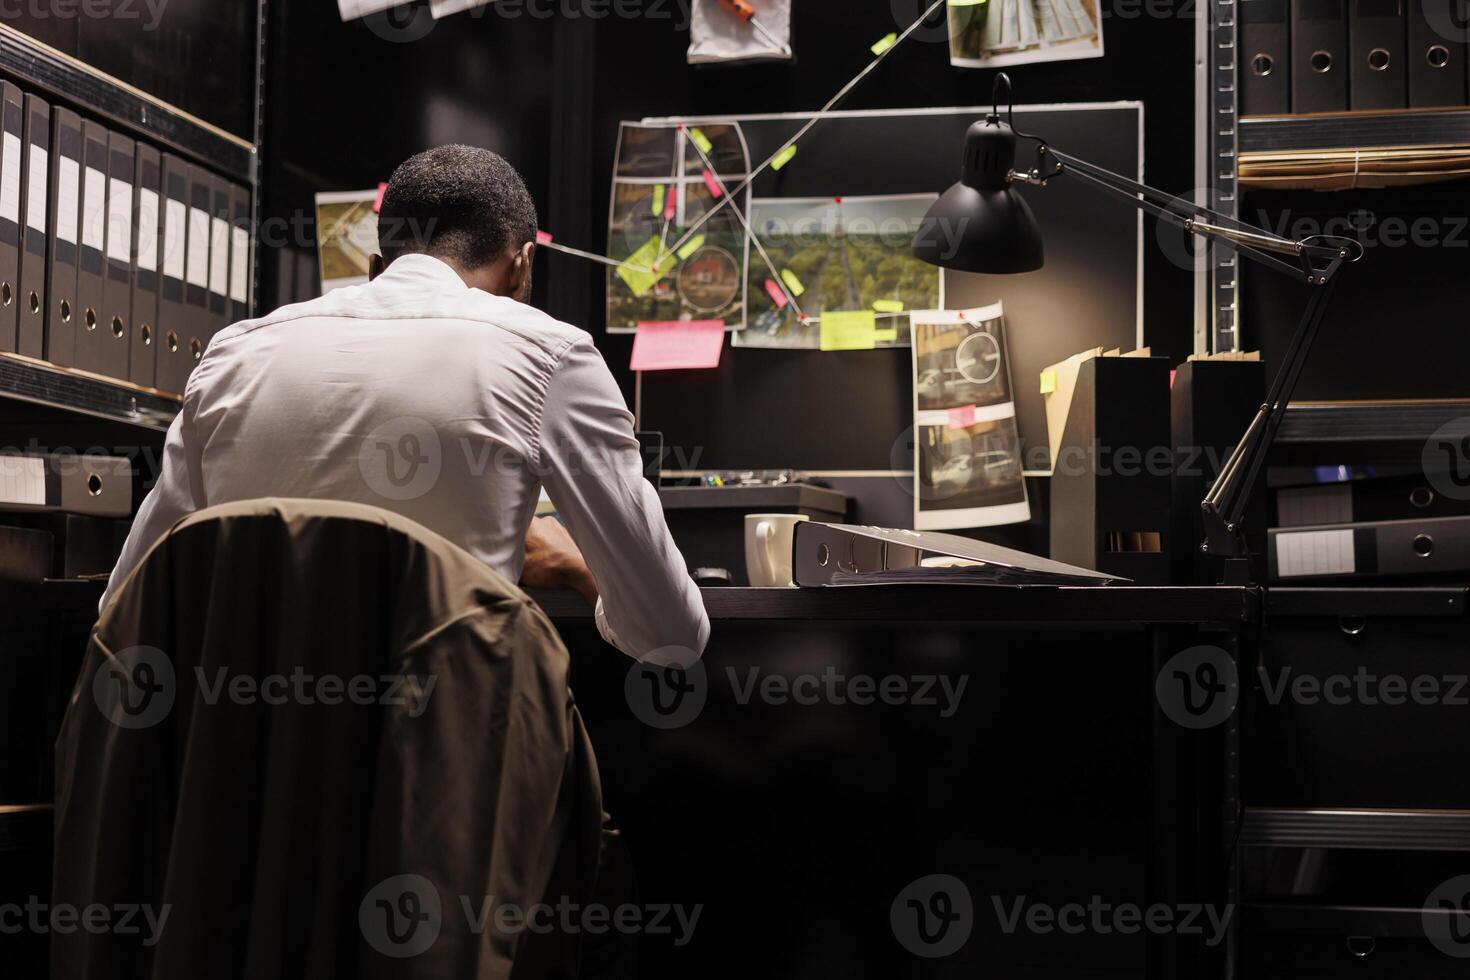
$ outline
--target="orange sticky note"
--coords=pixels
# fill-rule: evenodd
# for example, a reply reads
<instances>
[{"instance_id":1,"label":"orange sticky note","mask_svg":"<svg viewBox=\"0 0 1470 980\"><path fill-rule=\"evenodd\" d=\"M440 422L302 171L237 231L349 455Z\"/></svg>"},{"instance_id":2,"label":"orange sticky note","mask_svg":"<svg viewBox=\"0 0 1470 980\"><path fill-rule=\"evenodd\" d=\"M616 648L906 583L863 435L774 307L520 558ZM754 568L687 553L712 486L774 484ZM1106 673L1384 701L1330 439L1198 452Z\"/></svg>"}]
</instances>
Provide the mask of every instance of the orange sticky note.
<instances>
[{"instance_id":1,"label":"orange sticky note","mask_svg":"<svg viewBox=\"0 0 1470 980\"><path fill-rule=\"evenodd\" d=\"M972 404L967 406L948 408L948 428L967 428L975 424L976 406Z\"/></svg>"},{"instance_id":2,"label":"orange sticky note","mask_svg":"<svg viewBox=\"0 0 1470 980\"><path fill-rule=\"evenodd\" d=\"M788 301L787 297L780 287L773 279L767 278L764 283L765 289L778 309L783 309L788 305Z\"/></svg>"},{"instance_id":3,"label":"orange sticky note","mask_svg":"<svg viewBox=\"0 0 1470 980\"><path fill-rule=\"evenodd\" d=\"M687 369L711 369L718 366L724 343L725 328L722 320L698 320L694 321L651 321L638 323L632 353L630 368L634 371L645 371Z\"/></svg>"},{"instance_id":4,"label":"orange sticky note","mask_svg":"<svg viewBox=\"0 0 1470 980\"><path fill-rule=\"evenodd\" d=\"M711 171L707 169L703 171L703 179L712 197L719 198L723 195L723 191L718 180Z\"/></svg>"}]
</instances>

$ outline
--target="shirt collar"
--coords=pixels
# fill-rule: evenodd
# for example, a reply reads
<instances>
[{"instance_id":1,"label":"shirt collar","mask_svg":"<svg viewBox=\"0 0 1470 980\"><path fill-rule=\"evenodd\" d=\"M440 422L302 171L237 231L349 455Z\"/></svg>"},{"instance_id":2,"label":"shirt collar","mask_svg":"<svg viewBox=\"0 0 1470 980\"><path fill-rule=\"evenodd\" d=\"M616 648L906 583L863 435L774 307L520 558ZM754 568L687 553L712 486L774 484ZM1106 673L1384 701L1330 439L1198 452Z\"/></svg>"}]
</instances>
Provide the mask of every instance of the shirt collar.
<instances>
[{"instance_id":1,"label":"shirt collar","mask_svg":"<svg viewBox=\"0 0 1470 980\"><path fill-rule=\"evenodd\" d=\"M469 289L460 276L452 267L439 259L420 252L401 255L388 265L374 282L392 285L435 284L443 286L456 286L461 289Z\"/></svg>"}]
</instances>

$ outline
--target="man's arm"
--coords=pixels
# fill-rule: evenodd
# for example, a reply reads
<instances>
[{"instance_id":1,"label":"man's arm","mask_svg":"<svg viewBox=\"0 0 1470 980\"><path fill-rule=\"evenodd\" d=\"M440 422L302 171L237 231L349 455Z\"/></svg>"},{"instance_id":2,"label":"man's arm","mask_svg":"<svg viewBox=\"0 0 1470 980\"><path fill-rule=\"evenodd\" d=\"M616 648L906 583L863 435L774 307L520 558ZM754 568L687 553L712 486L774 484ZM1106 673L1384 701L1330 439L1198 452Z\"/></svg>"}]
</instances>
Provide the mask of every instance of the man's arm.
<instances>
[{"instance_id":1,"label":"man's arm","mask_svg":"<svg viewBox=\"0 0 1470 980\"><path fill-rule=\"evenodd\" d=\"M198 443L194 431L190 401L187 395L182 406L167 432L160 475L141 505L99 605L99 610L106 607L107 602L156 541L178 521L205 506Z\"/></svg>"},{"instance_id":2,"label":"man's arm","mask_svg":"<svg viewBox=\"0 0 1470 980\"><path fill-rule=\"evenodd\" d=\"M639 447L619 389L590 338L582 338L569 347L554 370L542 414L539 471L547 492L591 569L598 587L597 624L605 639L635 659L687 666L701 655L710 631L701 595L667 529L656 489L644 478Z\"/></svg>"}]
</instances>

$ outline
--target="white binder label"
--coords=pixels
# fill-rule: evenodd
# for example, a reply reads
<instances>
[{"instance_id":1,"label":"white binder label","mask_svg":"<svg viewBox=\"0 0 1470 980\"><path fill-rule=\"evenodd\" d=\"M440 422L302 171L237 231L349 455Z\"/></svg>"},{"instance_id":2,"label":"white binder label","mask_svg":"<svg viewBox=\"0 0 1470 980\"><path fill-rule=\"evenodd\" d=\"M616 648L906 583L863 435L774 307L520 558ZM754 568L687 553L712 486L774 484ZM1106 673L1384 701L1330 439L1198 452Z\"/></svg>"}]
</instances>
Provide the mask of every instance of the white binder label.
<instances>
[{"instance_id":1,"label":"white binder label","mask_svg":"<svg viewBox=\"0 0 1470 980\"><path fill-rule=\"evenodd\" d=\"M22 143L19 137L11 133L4 133L3 138L3 147L0 147L0 160L0 218L16 223L20 222L20 203L21 157Z\"/></svg>"},{"instance_id":2,"label":"white binder label","mask_svg":"<svg viewBox=\"0 0 1470 980\"><path fill-rule=\"evenodd\" d=\"M222 296L228 292L228 270L229 228L227 222L220 218L214 216L211 220L211 246L209 287L212 292Z\"/></svg>"},{"instance_id":3,"label":"white binder label","mask_svg":"<svg viewBox=\"0 0 1470 980\"><path fill-rule=\"evenodd\" d=\"M207 288L209 272L209 251L210 217L204 210L190 207L189 212L189 229L187 249L187 281L191 285Z\"/></svg>"},{"instance_id":4,"label":"white binder label","mask_svg":"<svg viewBox=\"0 0 1470 980\"><path fill-rule=\"evenodd\" d=\"M77 160L62 155L59 159L58 171L57 204L58 213L56 235L62 240L74 245L78 239L78 213L80 182L80 168Z\"/></svg>"},{"instance_id":5,"label":"white binder label","mask_svg":"<svg viewBox=\"0 0 1470 980\"><path fill-rule=\"evenodd\" d=\"M45 489L45 458L11 455L0 456L0 503L15 505L33 505L44 506L46 502Z\"/></svg>"},{"instance_id":6,"label":"white binder label","mask_svg":"<svg viewBox=\"0 0 1470 980\"><path fill-rule=\"evenodd\" d=\"M237 303L247 303L248 292L250 236L244 228L232 228L231 272L230 277L230 298Z\"/></svg>"},{"instance_id":7,"label":"white binder label","mask_svg":"<svg viewBox=\"0 0 1470 980\"><path fill-rule=\"evenodd\" d=\"M26 212L26 220L29 227L42 234L46 233L47 207L48 155L46 149L36 144L31 144L30 149Z\"/></svg>"},{"instance_id":8,"label":"white binder label","mask_svg":"<svg viewBox=\"0 0 1470 980\"><path fill-rule=\"evenodd\" d=\"M182 201L170 198L165 203L165 234L163 268L165 276L182 281L185 276L185 245L187 217L187 210Z\"/></svg>"},{"instance_id":9,"label":"white binder label","mask_svg":"<svg viewBox=\"0 0 1470 980\"><path fill-rule=\"evenodd\" d=\"M132 230L131 226L133 197L131 184L113 177L110 181L109 196L108 257L116 261L127 263L131 261Z\"/></svg>"},{"instance_id":10,"label":"white binder label","mask_svg":"<svg viewBox=\"0 0 1470 980\"><path fill-rule=\"evenodd\" d=\"M1351 528L1297 532L1278 532L1275 536L1277 551L1277 571L1280 578L1314 575L1350 574L1355 571L1354 532Z\"/></svg>"},{"instance_id":11,"label":"white binder label","mask_svg":"<svg viewBox=\"0 0 1470 980\"><path fill-rule=\"evenodd\" d=\"M85 180L83 196L84 210L82 217L82 245L100 251L104 250L107 211L106 200L106 176L94 168L85 168Z\"/></svg>"},{"instance_id":12,"label":"white binder label","mask_svg":"<svg viewBox=\"0 0 1470 980\"><path fill-rule=\"evenodd\" d=\"M149 271L157 271L158 238L158 192L145 188L140 188L138 214L139 227L137 257L137 268Z\"/></svg>"}]
</instances>

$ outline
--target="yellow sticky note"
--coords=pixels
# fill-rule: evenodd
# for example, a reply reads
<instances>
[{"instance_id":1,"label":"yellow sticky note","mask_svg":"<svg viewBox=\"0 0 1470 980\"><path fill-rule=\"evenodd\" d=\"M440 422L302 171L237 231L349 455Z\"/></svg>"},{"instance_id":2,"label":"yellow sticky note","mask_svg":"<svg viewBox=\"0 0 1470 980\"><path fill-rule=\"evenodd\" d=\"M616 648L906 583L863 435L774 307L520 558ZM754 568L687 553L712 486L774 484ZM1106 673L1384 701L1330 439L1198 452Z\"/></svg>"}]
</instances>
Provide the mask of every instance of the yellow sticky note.
<instances>
[{"instance_id":1,"label":"yellow sticky note","mask_svg":"<svg viewBox=\"0 0 1470 980\"><path fill-rule=\"evenodd\" d=\"M664 210L666 190L664 184L655 184L653 192L653 199L651 209L651 213L656 216L661 216Z\"/></svg>"},{"instance_id":2,"label":"yellow sticky note","mask_svg":"<svg viewBox=\"0 0 1470 980\"><path fill-rule=\"evenodd\" d=\"M1049 394L1055 392L1057 381L1057 376L1055 371L1042 371L1040 377L1040 394Z\"/></svg>"},{"instance_id":3,"label":"yellow sticky note","mask_svg":"<svg viewBox=\"0 0 1470 980\"><path fill-rule=\"evenodd\" d=\"M704 245L707 237L703 234L698 234L678 249L677 255L680 260L687 259Z\"/></svg>"},{"instance_id":4,"label":"yellow sticky note","mask_svg":"<svg viewBox=\"0 0 1470 980\"><path fill-rule=\"evenodd\" d=\"M820 317L820 349L824 351L873 349L877 340L875 314L871 311L824 311Z\"/></svg>"},{"instance_id":5,"label":"yellow sticky note","mask_svg":"<svg viewBox=\"0 0 1470 980\"><path fill-rule=\"evenodd\" d=\"M781 170L795 156L797 147L793 144L782 151L772 159L770 166L774 170Z\"/></svg>"},{"instance_id":6,"label":"yellow sticky note","mask_svg":"<svg viewBox=\"0 0 1470 980\"><path fill-rule=\"evenodd\" d=\"M896 313L903 312L904 306L901 301L881 299L875 300L872 304L873 309L879 312L890 313Z\"/></svg>"},{"instance_id":7,"label":"yellow sticky note","mask_svg":"<svg viewBox=\"0 0 1470 980\"><path fill-rule=\"evenodd\" d=\"M979 6L988 2L988 0L948 0L948 6L953 7L960 7Z\"/></svg>"},{"instance_id":8,"label":"yellow sticky note","mask_svg":"<svg viewBox=\"0 0 1470 980\"><path fill-rule=\"evenodd\" d=\"M896 32L890 33L873 44L870 49L875 56L880 56L896 43L898 36Z\"/></svg>"},{"instance_id":9,"label":"yellow sticky note","mask_svg":"<svg viewBox=\"0 0 1470 980\"><path fill-rule=\"evenodd\" d=\"M631 289L635 296L641 296L650 290L675 263L675 256L671 253L666 253L660 258L662 247L658 238L652 236L648 241L617 267L617 273ZM646 272L636 266L656 270L655 272Z\"/></svg>"},{"instance_id":10,"label":"yellow sticky note","mask_svg":"<svg viewBox=\"0 0 1470 980\"><path fill-rule=\"evenodd\" d=\"M795 273L788 269L782 269L780 273L781 278L787 287L793 297L800 297L805 291L804 286Z\"/></svg>"},{"instance_id":11,"label":"yellow sticky note","mask_svg":"<svg viewBox=\"0 0 1470 980\"><path fill-rule=\"evenodd\" d=\"M690 128L688 131L690 139L698 146L701 151L707 154L712 150L712 143L708 137L698 128Z\"/></svg>"},{"instance_id":12,"label":"yellow sticky note","mask_svg":"<svg viewBox=\"0 0 1470 980\"><path fill-rule=\"evenodd\" d=\"M875 329L874 336L875 342L896 342L898 333L897 328Z\"/></svg>"}]
</instances>

